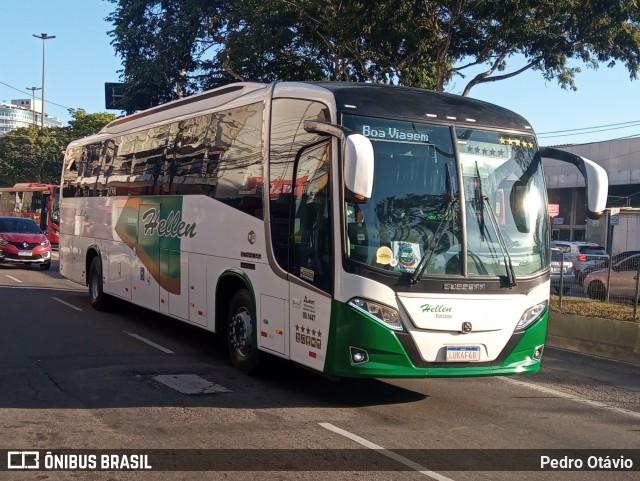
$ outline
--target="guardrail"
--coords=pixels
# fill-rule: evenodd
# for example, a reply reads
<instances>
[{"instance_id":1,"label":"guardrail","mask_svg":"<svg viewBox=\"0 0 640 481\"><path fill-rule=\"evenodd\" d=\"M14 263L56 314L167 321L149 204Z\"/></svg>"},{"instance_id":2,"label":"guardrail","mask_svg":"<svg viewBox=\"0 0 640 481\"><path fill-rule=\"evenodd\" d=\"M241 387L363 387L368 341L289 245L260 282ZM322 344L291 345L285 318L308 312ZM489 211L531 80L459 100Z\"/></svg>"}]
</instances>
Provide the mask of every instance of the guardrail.
<instances>
[{"instance_id":1,"label":"guardrail","mask_svg":"<svg viewBox=\"0 0 640 481\"><path fill-rule=\"evenodd\" d=\"M592 256L584 255L578 256L555 252L552 257L551 288L559 293L559 305L562 310L564 297L578 297L587 298L608 303L618 303L633 307L633 318L637 320L640 289L640 251L631 251L615 255L611 259L601 256Z\"/></svg>"}]
</instances>

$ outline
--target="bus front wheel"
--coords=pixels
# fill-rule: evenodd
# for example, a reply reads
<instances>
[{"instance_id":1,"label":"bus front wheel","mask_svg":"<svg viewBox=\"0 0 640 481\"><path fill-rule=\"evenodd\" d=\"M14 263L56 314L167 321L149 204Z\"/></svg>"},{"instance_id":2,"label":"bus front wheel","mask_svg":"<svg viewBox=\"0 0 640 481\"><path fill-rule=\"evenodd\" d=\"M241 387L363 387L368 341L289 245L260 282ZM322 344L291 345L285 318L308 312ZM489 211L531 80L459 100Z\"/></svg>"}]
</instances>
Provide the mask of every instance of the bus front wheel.
<instances>
[{"instance_id":1,"label":"bus front wheel","mask_svg":"<svg viewBox=\"0 0 640 481\"><path fill-rule=\"evenodd\" d=\"M227 334L227 340L230 356L234 366L246 374L252 374L256 372L260 355L257 344L257 334L256 319L252 299L250 293L245 289L241 289L235 293L231 301L228 313Z\"/></svg>"},{"instance_id":2,"label":"bus front wheel","mask_svg":"<svg viewBox=\"0 0 640 481\"><path fill-rule=\"evenodd\" d=\"M100 257L94 257L89 268L88 278L88 282L90 302L93 308L99 311L103 311L107 310L109 302L108 301L108 297L103 291L102 268Z\"/></svg>"}]
</instances>

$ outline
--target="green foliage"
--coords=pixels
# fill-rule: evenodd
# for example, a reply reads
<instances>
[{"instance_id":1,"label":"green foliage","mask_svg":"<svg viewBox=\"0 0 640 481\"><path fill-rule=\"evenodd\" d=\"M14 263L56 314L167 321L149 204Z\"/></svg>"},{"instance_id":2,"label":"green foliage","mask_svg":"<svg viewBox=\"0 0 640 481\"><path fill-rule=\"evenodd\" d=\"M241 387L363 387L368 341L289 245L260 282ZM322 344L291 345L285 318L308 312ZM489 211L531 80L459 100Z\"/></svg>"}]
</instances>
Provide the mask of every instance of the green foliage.
<instances>
[{"instance_id":1,"label":"green foliage","mask_svg":"<svg viewBox=\"0 0 640 481\"><path fill-rule=\"evenodd\" d=\"M67 136L63 129L58 127L40 129L29 127L8 132L0 140L0 186L10 186L18 182L37 182L56 183L60 180L61 168L61 148L65 144Z\"/></svg>"},{"instance_id":2,"label":"green foliage","mask_svg":"<svg viewBox=\"0 0 640 481\"><path fill-rule=\"evenodd\" d=\"M575 62L594 68L601 64L624 63L632 79L637 77L640 54L640 10L636 0L450 0L428 1L392 0L377 2L362 0L327 0L320 2L301 0L110 0L116 7L107 18L115 27L111 32L113 46L124 62L123 80L127 85L124 102L127 111L153 106L197 91L241 80L273 81L280 80L333 80L394 83L443 90L457 77L467 82L464 95L476 84L509 78L528 69L538 70L546 80L555 80L564 88L575 89L575 77L580 68L569 64ZM521 65L508 65L516 55L523 60ZM481 72L471 76L465 73L473 68Z\"/></svg>"},{"instance_id":3,"label":"green foliage","mask_svg":"<svg viewBox=\"0 0 640 481\"><path fill-rule=\"evenodd\" d=\"M53 127L44 129L29 127L10 131L0 138L0 186L11 186L19 182L35 182L58 183L61 175L63 152L68 142L76 138L96 133L105 125L116 118L114 114L104 113L88 114L82 109L71 111L72 117L69 127Z\"/></svg>"},{"instance_id":4,"label":"green foliage","mask_svg":"<svg viewBox=\"0 0 640 481\"><path fill-rule=\"evenodd\" d=\"M69 111L73 118L69 122L69 140L94 134L98 132L106 125L117 118L115 114L103 112L99 113L88 114L82 109L72 109Z\"/></svg>"}]
</instances>

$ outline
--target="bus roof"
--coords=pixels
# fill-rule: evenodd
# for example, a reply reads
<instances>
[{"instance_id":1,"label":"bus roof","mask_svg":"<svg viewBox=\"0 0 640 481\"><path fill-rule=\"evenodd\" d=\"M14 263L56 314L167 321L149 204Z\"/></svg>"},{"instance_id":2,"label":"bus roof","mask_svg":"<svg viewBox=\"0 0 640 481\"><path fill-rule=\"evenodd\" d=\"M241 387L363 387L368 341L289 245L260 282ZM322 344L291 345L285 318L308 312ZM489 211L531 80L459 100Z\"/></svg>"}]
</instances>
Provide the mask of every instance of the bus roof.
<instances>
[{"instance_id":1,"label":"bus roof","mask_svg":"<svg viewBox=\"0 0 640 481\"><path fill-rule=\"evenodd\" d=\"M368 84L344 82L310 82L333 92L339 110L359 115L389 117L404 119L410 118L420 121L438 122L481 126L534 132L529 123L521 116L500 106L463 96L423 89L377 84Z\"/></svg>"},{"instance_id":2,"label":"bus roof","mask_svg":"<svg viewBox=\"0 0 640 481\"><path fill-rule=\"evenodd\" d=\"M503 129L534 132L528 122L521 116L504 108L485 102L458 95L408 87L350 82L280 82L275 85L279 91L286 91L289 86L298 90L305 85L313 89L322 88L331 92L335 97L339 111L362 115L414 120L424 122L440 122L448 124L491 127ZM238 82L170 102L114 120L103 128L98 134L73 141L70 145L96 142L114 135L162 123L170 119L185 118L201 112L207 112L245 97L252 101L257 101L264 97L270 85L252 82Z\"/></svg>"}]
</instances>

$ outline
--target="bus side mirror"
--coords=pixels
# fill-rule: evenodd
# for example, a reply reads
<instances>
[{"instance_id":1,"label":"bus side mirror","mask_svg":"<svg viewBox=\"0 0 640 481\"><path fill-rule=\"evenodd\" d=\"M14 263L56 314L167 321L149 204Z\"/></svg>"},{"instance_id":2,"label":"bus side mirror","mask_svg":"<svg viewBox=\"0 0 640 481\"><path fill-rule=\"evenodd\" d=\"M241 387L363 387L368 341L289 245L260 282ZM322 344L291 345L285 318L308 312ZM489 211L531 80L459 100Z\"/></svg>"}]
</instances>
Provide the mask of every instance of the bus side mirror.
<instances>
[{"instance_id":1,"label":"bus side mirror","mask_svg":"<svg viewBox=\"0 0 640 481\"><path fill-rule=\"evenodd\" d=\"M572 153L549 147L540 147L539 154L544 158L548 158L572 164L576 166L582 174L585 180L585 185L587 197L587 216L591 219L597 219L602 215L605 210L608 192L608 177L604 168L590 160Z\"/></svg>"},{"instance_id":2,"label":"bus side mirror","mask_svg":"<svg viewBox=\"0 0 640 481\"><path fill-rule=\"evenodd\" d=\"M333 136L341 140L343 145L343 170L346 189L346 201L350 203L366 203L371 197L373 187L374 171L374 156L373 147L369 139L342 126L317 120L304 120L304 127L307 132Z\"/></svg>"},{"instance_id":3,"label":"bus side mirror","mask_svg":"<svg viewBox=\"0 0 640 481\"><path fill-rule=\"evenodd\" d=\"M351 134L345 139L343 153L344 165L343 169L346 189L346 201L352 203L365 203L371 198L373 186L374 174L374 154L371 142L368 138L360 134Z\"/></svg>"}]
</instances>

